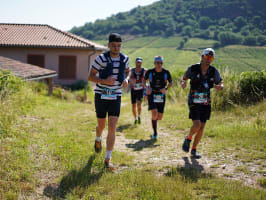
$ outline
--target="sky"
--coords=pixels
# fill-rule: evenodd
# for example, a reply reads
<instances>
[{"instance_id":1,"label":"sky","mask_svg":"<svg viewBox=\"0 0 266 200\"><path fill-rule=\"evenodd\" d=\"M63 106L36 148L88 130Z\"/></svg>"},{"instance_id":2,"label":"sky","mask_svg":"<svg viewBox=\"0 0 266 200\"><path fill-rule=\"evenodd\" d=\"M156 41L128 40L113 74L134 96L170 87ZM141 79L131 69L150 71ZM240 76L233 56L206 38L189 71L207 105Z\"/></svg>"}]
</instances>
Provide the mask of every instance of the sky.
<instances>
[{"instance_id":1,"label":"sky","mask_svg":"<svg viewBox=\"0 0 266 200\"><path fill-rule=\"evenodd\" d=\"M83 25L87 22L93 22L97 19L103 19L119 12L128 11L135 7L148 5L159 0L0 0L0 23L19 23L42 24L48 24L62 30L66 31L70 30L74 26L79 26Z\"/></svg>"}]
</instances>

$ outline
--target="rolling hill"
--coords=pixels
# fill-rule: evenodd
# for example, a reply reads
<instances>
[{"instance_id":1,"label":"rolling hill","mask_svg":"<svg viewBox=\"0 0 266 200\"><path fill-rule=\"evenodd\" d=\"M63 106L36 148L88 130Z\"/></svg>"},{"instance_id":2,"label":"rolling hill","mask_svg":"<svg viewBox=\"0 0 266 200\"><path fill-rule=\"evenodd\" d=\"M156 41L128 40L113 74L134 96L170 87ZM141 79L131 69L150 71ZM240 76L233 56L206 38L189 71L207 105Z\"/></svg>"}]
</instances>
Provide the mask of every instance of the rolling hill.
<instances>
[{"instance_id":1,"label":"rolling hill","mask_svg":"<svg viewBox=\"0 0 266 200\"><path fill-rule=\"evenodd\" d=\"M127 12L117 14L102 20L97 20L93 23L87 23L79 27L72 27L71 32L89 39L105 39L110 32L118 32L125 36L131 35L152 36L164 36L162 37L179 36L196 37L204 39L212 39L218 41L220 46L235 44L242 44L254 46L259 45L261 46L266 45L265 29L266 31L266 2L263 0L215 0L211 1L203 0L162 0L147 6L137 7Z\"/></svg>"}]
</instances>

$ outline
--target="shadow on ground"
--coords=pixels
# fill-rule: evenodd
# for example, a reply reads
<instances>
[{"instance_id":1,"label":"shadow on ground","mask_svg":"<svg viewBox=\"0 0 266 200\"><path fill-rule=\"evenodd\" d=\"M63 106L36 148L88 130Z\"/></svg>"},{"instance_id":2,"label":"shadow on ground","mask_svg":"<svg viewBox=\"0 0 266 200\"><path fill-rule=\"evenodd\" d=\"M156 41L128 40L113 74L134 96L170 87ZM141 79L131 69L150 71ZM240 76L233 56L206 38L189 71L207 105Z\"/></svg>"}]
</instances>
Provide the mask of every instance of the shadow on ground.
<instances>
[{"instance_id":1,"label":"shadow on ground","mask_svg":"<svg viewBox=\"0 0 266 200\"><path fill-rule=\"evenodd\" d=\"M161 145L157 144L155 144L156 140L154 139L142 140L142 139L133 144L126 144L126 147L131 148L135 149L133 150L135 151L139 151L143 149L144 148L154 148Z\"/></svg>"},{"instance_id":2,"label":"shadow on ground","mask_svg":"<svg viewBox=\"0 0 266 200\"><path fill-rule=\"evenodd\" d=\"M128 129L134 125L127 123L129 124L126 124L118 126L116 130L118 131L116 132L122 132L126 129Z\"/></svg>"},{"instance_id":3,"label":"shadow on ground","mask_svg":"<svg viewBox=\"0 0 266 200\"><path fill-rule=\"evenodd\" d=\"M194 158L183 157L184 163L185 161L184 166L177 166L176 168L172 168L164 175L171 177L177 176L181 176L185 181L189 181L196 182L201 178L211 178L212 176L211 174L204 172L204 167Z\"/></svg>"},{"instance_id":4,"label":"shadow on ground","mask_svg":"<svg viewBox=\"0 0 266 200\"><path fill-rule=\"evenodd\" d=\"M102 168L100 171L94 172L92 170L92 166L93 162L95 159L95 154L93 154L89 159L85 167L77 170L73 170L69 172L66 176L64 176L60 182L59 186L54 186L50 185L45 188L43 192L44 195L53 199L56 199L65 198L67 194L71 192L74 188L79 187L86 187L96 182L100 179L102 175L104 170Z\"/></svg>"}]
</instances>

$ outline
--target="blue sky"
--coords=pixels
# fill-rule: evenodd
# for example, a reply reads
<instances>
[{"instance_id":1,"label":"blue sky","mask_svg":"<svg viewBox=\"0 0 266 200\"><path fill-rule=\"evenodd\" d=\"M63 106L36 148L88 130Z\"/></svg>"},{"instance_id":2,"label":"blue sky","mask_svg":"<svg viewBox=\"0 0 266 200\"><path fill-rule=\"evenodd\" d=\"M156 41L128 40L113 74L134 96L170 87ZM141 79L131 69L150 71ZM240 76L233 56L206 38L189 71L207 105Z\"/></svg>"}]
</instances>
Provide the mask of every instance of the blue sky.
<instances>
[{"instance_id":1,"label":"blue sky","mask_svg":"<svg viewBox=\"0 0 266 200\"><path fill-rule=\"evenodd\" d=\"M133 8L139 5L148 5L159 0L0 0L1 2L0 23L27 23L48 24L65 31L70 29L74 26L80 26L87 22L93 22L97 19L103 19L119 12L128 11Z\"/></svg>"}]
</instances>

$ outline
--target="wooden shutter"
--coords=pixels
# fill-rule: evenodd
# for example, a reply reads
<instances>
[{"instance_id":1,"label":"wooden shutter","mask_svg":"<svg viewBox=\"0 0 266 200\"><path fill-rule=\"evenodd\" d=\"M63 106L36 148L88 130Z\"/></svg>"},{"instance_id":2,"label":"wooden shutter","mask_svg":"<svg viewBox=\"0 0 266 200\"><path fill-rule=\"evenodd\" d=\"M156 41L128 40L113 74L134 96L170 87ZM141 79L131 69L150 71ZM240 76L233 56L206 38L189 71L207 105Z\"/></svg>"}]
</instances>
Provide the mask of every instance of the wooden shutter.
<instances>
[{"instance_id":1,"label":"wooden shutter","mask_svg":"<svg viewBox=\"0 0 266 200\"><path fill-rule=\"evenodd\" d=\"M59 56L59 79L76 79L76 56Z\"/></svg>"},{"instance_id":2,"label":"wooden shutter","mask_svg":"<svg viewBox=\"0 0 266 200\"><path fill-rule=\"evenodd\" d=\"M27 59L27 63L38 66L44 68L45 66L45 56L43 55L28 55Z\"/></svg>"}]
</instances>

